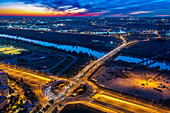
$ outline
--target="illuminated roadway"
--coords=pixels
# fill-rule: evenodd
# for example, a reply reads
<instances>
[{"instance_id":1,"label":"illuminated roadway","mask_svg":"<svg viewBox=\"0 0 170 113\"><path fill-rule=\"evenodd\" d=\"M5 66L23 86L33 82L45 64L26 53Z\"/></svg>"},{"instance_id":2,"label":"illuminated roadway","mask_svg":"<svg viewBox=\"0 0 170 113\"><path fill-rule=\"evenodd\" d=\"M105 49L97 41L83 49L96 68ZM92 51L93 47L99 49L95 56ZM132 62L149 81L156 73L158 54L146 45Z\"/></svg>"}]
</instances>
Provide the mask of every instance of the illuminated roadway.
<instances>
[{"instance_id":1,"label":"illuminated roadway","mask_svg":"<svg viewBox=\"0 0 170 113\"><path fill-rule=\"evenodd\" d=\"M150 106L149 107L141 103L138 103L130 101L126 99L122 99L118 97L113 97L116 95L112 95L112 96L106 94L106 92L103 94L98 88L98 87L91 82L87 80L90 75L100 66L106 61L127 46L135 43L139 41L132 41L127 43L125 39L123 37L119 37L123 40L123 44L116 48L100 58L93 62L92 62L81 71L74 78L70 79L68 84L61 89L58 93L58 95L56 95L52 98L58 103L53 104L48 110L47 113L51 113L55 107L59 107L58 106L61 102L63 105L62 109L66 104L82 103L89 106L94 107L102 111L113 112L123 112L119 109L128 110L136 112L137 109L137 111L146 112L158 112L162 111L158 108L154 108ZM11 68L3 64L1 64L0 67L2 69L8 73L8 74L13 76L15 78L21 78L21 76L24 80L28 80L29 82L33 82L37 84L38 85L43 85L50 82L54 79L58 79L60 78L52 77L45 77L29 73L30 72L25 72L21 70L22 71L12 68ZM86 83L88 87L88 90L92 90L89 93L84 95L84 99L85 97L87 100L83 100L77 97L76 99L76 96L73 100L75 101L69 101L70 96L76 88L78 88L80 84L83 84ZM99 105L95 105L93 102L93 100L97 100L110 104L109 107L105 108ZM38 93L42 93L42 89L40 88L39 87ZM91 95L94 95L92 99L92 100L88 100ZM166 113L166 111L164 111L162 112ZM95 95L93 94L96 93Z\"/></svg>"},{"instance_id":2,"label":"illuminated roadway","mask_svg":"<svg viewBox=\"0 0 170 113\"><path fill-rule=\"evenodd\" d=\"M100 92L96 94L93 97L94 100L97 100L108 104L106 105L110 107L110 108L114 108L117 109L122 112L130 113L134 112L132 113L168 113L167 111L154 107L150 105L138 102L133 100L129 100L119 96L116 96L112 94L104 92Z\"/></svg>"},{"instance_id":3,"label":"illuminated roadway","mask_svg":"<svg viewBox=\"0 0 170 113\"><path fill-rule=\"evenodd\" d=\"M62 90L57 93L59 94L55 96L54 99L56 103L54 104L48 109L46 113L51 113L55 107L58 107L60 112L66 105L71 104L79 103L84 104L90 107L93 107L102 111L109 113L123 113L127 112L132 113L130 112L145 113L160 113L165 112L163 113L168 113L167 111L157 108L154 107L150 105L151 106L135 101L129 101L129 99L122 98L118 97L114 97L116 96L112 94L112 96L107 94L106 92L102 93L101 92L96 85L95 85L91 82L87 80L90 75L100 66L107 60L112 57L117 53L127 46L131 44L137 43L139 41L132 41L127 43L125 39L122 36L121 39L123 40L123 44L116 48L100 58L93 62L92 62L87 66L77 75L73 78L68 80L71 81L69 84L62 88ZM74 99L70 99L70 97L69 97L78 86L83 83L85 83L90 87L91 87L92 92L90 95L85 93L83 98L74 97ZM96 105L97 104L92 102L95 100L97 100L105 102L109 105L108 106ZM63 106L61 107L58 106L61 102ZM94 95L93 98L91 98L89 97L93 95ZM100 98L99 96L100 94Z\"/></svg>"},{"instance_id":4,"label":"illuminated roadway","mask_svg":"<svg viewBox=\"0 0 170 113\"><path fill-rule=\"evenodd\" d=\"M82 79L85 74L86 76L84 77L88 77L90 75L86 74L95 64L97 67L99 66L103 63L103 60L105 60L111 57L121 50L122 49L128 44L125 43L127 43L125 39L122 37L120 38L123 40L123 44L110 52L100 58L93 62L92 62L87 66L77 75L72 79L70 80L75 81L68 84L68 85L63 88L62 89L55 98L57 98L54 100L58 100L62 97L67 98L63 96L67 94L65 93L68 92L68 90L71 90L73 85L78 82L79 82L79 80L81 77ZM100 62L101 60L102 62ZM69 91L70 92L72 91Z\"/></svg>"},{"instance_id":5,"label":"illuminated roadway","mask_svg":"<svg viewBox=\"0 0 170 113\"><path fill-rule=\"evenodd\" d=\"M59 94L52 98L57 102L56 106L54 105L46 112L52 112L52 111L57 105L58 104L65 100L66 100L67 97L71 95L75 88L76 89L79 85L77 84L80 84L84 82L89 83L87 84L91 86L92 88L93 86L93 93L90 95L93 95L98 89L95 85L87 80L88 77L100 66L107 60L112 57L121 50L128 45L134 43L138 42L136 41L129 42L127 43L125 39L121 36L120 38L123 40L123 44L116 48L100 58L93 62L92 62L87 66L80 72L78 72L80 73L73 78L69 80L71 81L75 81L74 82L70 82L69 84L62 88L62 90L57 93Z\"/></svg>"},{"instance_id":6,"label":"illuminated roadway","mask_svg":"<svg viewBox=\"0 0 170 113\"><path fill-rule=\"evenodd\" d=\"M34 82L41 85L42 84L49 83L47 82L53 81L51 79L46 77L40 76L30 73L23 71L18 70L14 68L9 67L11 66L6 66L5 64L1 64L0 67L2 69L6 72L11 76L15 78L21 78L21 77L25 80L32 82Z\"/></svg>"}]
</instances>

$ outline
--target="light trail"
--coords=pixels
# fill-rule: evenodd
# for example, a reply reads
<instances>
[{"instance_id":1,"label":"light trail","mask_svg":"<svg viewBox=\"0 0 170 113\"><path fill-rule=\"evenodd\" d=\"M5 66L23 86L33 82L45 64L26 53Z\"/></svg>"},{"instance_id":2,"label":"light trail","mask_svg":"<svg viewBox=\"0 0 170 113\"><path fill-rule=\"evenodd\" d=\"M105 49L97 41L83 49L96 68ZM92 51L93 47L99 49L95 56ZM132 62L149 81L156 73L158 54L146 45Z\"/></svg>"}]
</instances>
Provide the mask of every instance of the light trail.
<instances>
[{"instance_id":1,"label":"light trail","mask_svg":"<svg viewBox=\"0 0 170 113\"><path fill-rule=\"evenodd\" d=\"M51 79L40 76L33 74L21 71L9 68L10 67L2 66L1 64L0 68L4 69L5 70L10 70L16 73L17 73L17 72L21 74L25 74L26 77L28 75L29 77L29 75L36 78L44 80L48 82L53 81ZM10 73L9 71L8 73ZM6 68L8 69L5 69ZM18 75L19 75L19 74L18 73Z\"/></svg>"},{"instance_id":2,"label":"light trail","mask_svg":"<svg viewBox=\"0 0 170 113\"><path fill-rule=\"evenodd\" d=\"M105 95L102 94L101 97L111 100L124 103L125 104L127 104L137 107L148 110L153 113L153 112L156 113L157 113L157 111L153 109L139 105L132 103L122 100L115 98Z\"/></svg>"},{"instance_id":3,"label":"light trail","mask_svg":"<svg viewBox=\"0 0 170 113\"><path fill-rule=\"evenodd\" d=\"M95 65L97 65L98 62L99 64L98 66L100 66L102 63L103 62L99 63L99 62L106 58L107 56L109 58L114 55L129 44L128 42L127 44L127 41L122 37L124 36L119 37L123 40L123 44L111 51L97 60L91 63L87 66L77 75L73 78L73 81L76 82L82 77ZM70 91L70 87L72 89L73 84L71 83L70 82L67 86L63 87L63 88L59 93L58 91L58 95L55 97L52 98L57 98L58 99L62 97L67 94L66 93L69 89ZM131 42L130 43L134 43L135 41ZM62 96L61 95L62 93Z\"/></svg>"},{"instance_id":4,"label":"light trail","mask_svg":"<svg viewBox=\"0 0 170 113\"><path fill-rule=\"evenodd\" d=\"M102 60L107 60L120 51L127 46L131 44L137 43L139 41L132 41L127 43L127 42L122 36L120 37L123 41L123 44L116 48L100 58L95 61L91 63L87 66L72 79L69 84L62 88L58 93L58 95L53 96L54 100L57 99L57 103L56 105L64 101L76 87L75 86L76 83L79 83L79 81L84 81L93 87L95 93L97 88L98 89L96 86L87 80L88 76L92 75L90 74L92 73L88 71L91 69L96 70L99 66L103 64L105 62ZM132 103L133 102L129 102L124 99L125 100L120 100L119 98L109 97L111 96L102 95L102 97L112 101L116 101L117 103L119 102L121 104L120 106L118 105L121 109L122 106L121 105L126 105L122 108L125 110L126 108L130 108L127 110L132 111L130 109L131 107L133 111L141 110L139 111L148 111L154 113L158 111L149 107L145 107L145 105ZM111 108L108 106L107 106L111 112L122 112L118 110L117 109ZM100 105L97 105L93 104L93 105L90 103L87 104L91 106L89 107L93 107L95 108ZM106 109L102 106L100 106L102 111ZM71 102L73 104L77 102ZM80 102L82 103L85 101ZM67 104L70 102L65 103ZM54 109L54 106L53 107Z\"/></svg>"}]
</instances>

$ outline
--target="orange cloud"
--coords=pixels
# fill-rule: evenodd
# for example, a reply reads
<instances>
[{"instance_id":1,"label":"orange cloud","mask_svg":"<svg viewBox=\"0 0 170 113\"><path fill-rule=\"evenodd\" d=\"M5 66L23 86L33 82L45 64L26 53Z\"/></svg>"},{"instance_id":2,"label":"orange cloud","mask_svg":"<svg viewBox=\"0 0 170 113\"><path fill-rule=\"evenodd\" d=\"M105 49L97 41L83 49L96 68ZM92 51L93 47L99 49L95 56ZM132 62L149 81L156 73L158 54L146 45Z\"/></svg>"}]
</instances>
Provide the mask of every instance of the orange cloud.
<instances>
[{"instance_id":1,"label":"orange cloud","mask_svg":"<svg viewBox=\"0 0 170 113\"><path fill-rule=\"evenodd\" d=\"M31 16L40 17L38 16L43 17L41 16L49 17L53 17L57 16L55 17L65 16L76 15L80 12L78 11L72 12L74 11L70 12L55 11L44 11L46 10L42 11L40 11L34 10L36 11L31 11L26 9L26 10L15 9L7 8L0 8L0 16Z\"/></svg>"},{"instance_id":2,"label":"orange cloud","mask_svg":"<svg viewBox=\"0 0 170 113\"><path fill-rule=\"evenodd\" d=\"M40 17L55 17L70 16L99 16L98 12L97 14L95 13L90 13L84 11L86 10L82 9L77 9L74 11L75 10L67 11L59 11L43 10L41 9L37 10L39 9L35 10L23 9L24 10L13 8L0 8L0 16L25 16Z\"/></svg>"},{"instance_id":3,"label":"orange cloud","mask_svg":"<svg viewBox=\"0 0 170 113\"><path fill-rule=\"evenodd\" d=\"M64 13L62 12L46 11L45 9L33 7L34 8L29 7L31 8L0 8L0 15L3 16L49 16L60 15L64 15Z\"/></svg>"},{"instance_id":4,"label":"orange cloud","mask_svg":"<svg viewBox=\"0 0 170 113\"><path fill-rule=\"evenodd\" d=\"M148 13L152 13L154 11L139 11L130 13L131 14L139 14Z\"/></svg>"},{"instance_id":5,"label":"orange cloud","mask_svg":"<svg viewBox=\"0 0 170 113\"><path fill-rule=\"evenodd\" d=\"M77 8L77 7L63 11L56 11L52 9L48 9L45 7L37 7L31 4L24 4L21 2L20 2L16 5L17 4L11 5L11 7L4 6L0 7L0 16L33 16L40 17L38 16L43 17L41 16L48 17L55 17L66 16L79 15L77 14L82 13L82 15L87 13L87 10L84 8ZM90 15L92 14L87 14Z\"/></svg>"}]
</instances>

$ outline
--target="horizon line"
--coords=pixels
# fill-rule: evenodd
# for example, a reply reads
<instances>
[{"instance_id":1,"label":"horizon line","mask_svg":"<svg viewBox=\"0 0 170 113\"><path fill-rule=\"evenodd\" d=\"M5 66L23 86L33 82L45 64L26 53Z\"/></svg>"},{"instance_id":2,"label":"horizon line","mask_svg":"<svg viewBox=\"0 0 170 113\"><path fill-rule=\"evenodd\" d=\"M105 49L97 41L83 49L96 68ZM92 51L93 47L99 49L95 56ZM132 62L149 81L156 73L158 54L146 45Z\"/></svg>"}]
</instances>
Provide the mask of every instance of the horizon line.
<instances>
[{"instance_id":1,"label":"horizon line","mask_svg":"<svg viewBox=\"0 0 170 113\"><path fill-rule=\"evenodd\" d=\"M162 16L127 16L127 17L119 16L111 17L113 16L105 16L107 17L103 16L6 16L0 15L0 17L18 17L31 18L35 17L36 19L36 17L39 18L90 18L88 17L93 18L129 18L129 17L136 18L152 17L154 18L155 17L170 17L170 15Z\"/></svg>"}]
</instances>

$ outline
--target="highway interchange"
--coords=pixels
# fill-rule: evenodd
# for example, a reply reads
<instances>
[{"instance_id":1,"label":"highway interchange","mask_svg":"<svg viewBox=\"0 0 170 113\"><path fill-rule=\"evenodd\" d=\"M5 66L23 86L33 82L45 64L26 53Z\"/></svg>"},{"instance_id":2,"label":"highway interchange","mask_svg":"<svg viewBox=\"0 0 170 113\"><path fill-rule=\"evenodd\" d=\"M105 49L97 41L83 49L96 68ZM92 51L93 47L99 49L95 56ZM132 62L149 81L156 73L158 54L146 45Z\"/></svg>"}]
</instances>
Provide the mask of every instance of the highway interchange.
<instances>
[{"instance_id":1,"label":"highway interchange","mask_svg":"<svg viewBox=\"0 0 170 113\"><path fill-rule=\"evenodd\" d=\"M38 94L39 93L41 93L42 98L44 98L43 102L46 100L54 99L55 103L45 112L47 113L51 113L57 106L60 112L66 105L71 104L79 103L84 104L88 106L93 107L100 110L104 112L110 112L117 113L130 112L128 113L134 112L141 113L145 112L151 113L149 112L156 113L160 113L165 112L163 113L167 113L169 112L158 108L135 101L131 101L131 100L125 98L119 97L113 94L109 94L108 92L105 92L100 89L94 84L90 81L88 81L88 77L94 72L103 64L117 53L121 51L122 49L131 44L137 43L139 41L135 41L127 42L122 36L120 37L123 41L123 43L119 46L95 61L92 62L79 72L74 78L70 78L68 81L70 82L65 86L55 95L54 96L52 92L49 92L50 90L50 85L47 89L43 90L43 88L39 88ZM15 78L21 78L21 76L24 80L28 80L29 82L33 82L40 86L43 86L55 80L62 80L62 78L54 77L47 77L34 74L13 68L10 67L3 64L1 64L0 67L2 69ZM80 84L86 84L88 88L88 91L83 95L79 97L70 97L70 96L76 88L78 88ZM108 104L105 106L98 104L95 103L96 100L104 103ZM48 90L48 94L47 96L47 92ZM61 106L58 105L63 105Z\"/></svg>"},{"instance_id":2,"label":"highway interchange","mask_svg":"<svg viewBox=\"0 0 170 113\"><path fill-rule=\"evenodd\" d=\"M123 40L123 44L113 50L100 58L93 62L92 62L81 71L78 75L71 79L69 80L71 81L69 84L62 88L62 89L58 94L53 97L56 101L57 103L50 108L47 112L52 112L52 111L55 107L59 107L58 105L62 103L63 106L67 105L72 103L73 104L79 101L79 103L83 103L85 100L85 103L89 106L91 106L94 105L96 109L97 108L105 112L125 112L126 109L129 109L129 112L136 112L140 113L147 112L153 112L157 113L158 112L162 112L166 113L166 111L147 105L137 102L126 100L119 99L114 97L103 94L103 92L101 93L100 89L95 86L92 82L88 81L88 77L100 66L106 61L112 57L117 53L127 46L134 43L136 43L139 41L126 42L126 40L122 37L120 38ZM69 99L71 98L69 97L71 94L81 83L86 83L92 89L90 89L92 92L86 96L82 98ZM115 102L115 103L120 102L122 104L118 104L118 107L114 107L114 109L110 107L104 108L105 107L104 105L102 110L100 105L98 105L92 104L94 99L98 99L99 98L95 98L97 94L98 95L99 95L108 99L108 100L106 103L112 102L111 103ZM93 98L90 100L88 99L92 96L94 96L94 98ZM107 99L102 99L105 100ZM114 101L116 100L116 102ZM87 103L88 101L88 105ZM121 107L121 111L120 109ZM61 108L60 110L62 110Z\"/></svg>"}]
</instances>

